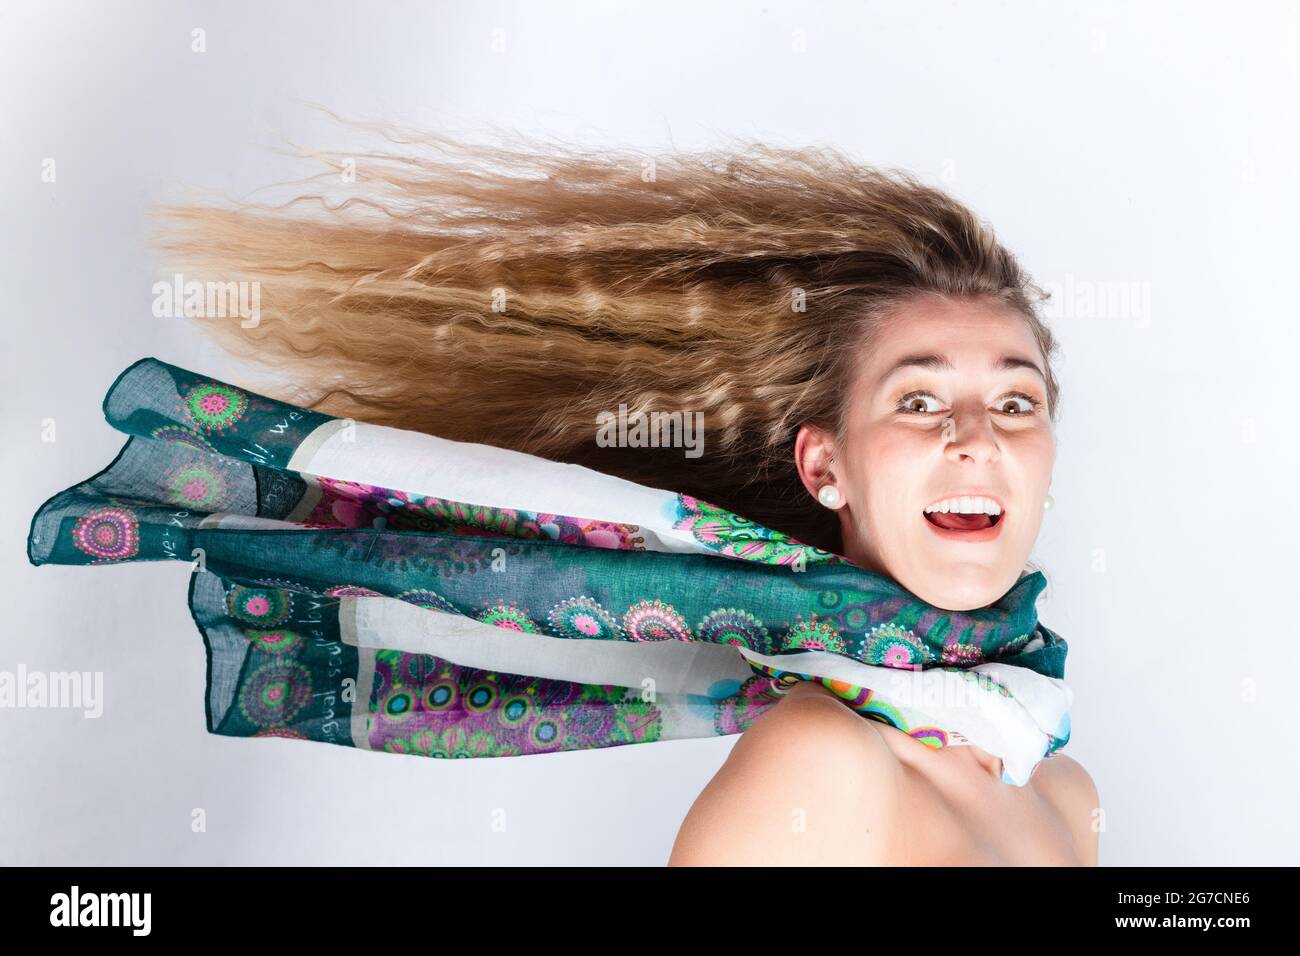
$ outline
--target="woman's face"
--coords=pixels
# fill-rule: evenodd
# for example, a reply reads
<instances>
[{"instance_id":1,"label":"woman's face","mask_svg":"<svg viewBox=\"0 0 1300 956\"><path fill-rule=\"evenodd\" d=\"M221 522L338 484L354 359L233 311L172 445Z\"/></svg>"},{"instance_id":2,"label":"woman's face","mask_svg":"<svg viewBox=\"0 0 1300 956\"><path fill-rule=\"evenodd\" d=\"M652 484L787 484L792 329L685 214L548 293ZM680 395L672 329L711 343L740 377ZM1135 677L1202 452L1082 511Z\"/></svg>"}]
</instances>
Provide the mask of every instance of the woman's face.
<instances>
[{"instance_id":1,"label":"woman's face","mask_svg":"<svg viewBox=\"0 0 1300 956\"><path fill-rule=\"evenodd\" d=\"M1024 316L1003 304L987 300L952 301L928 295L904 306L881 330L863 358L849 397L844 445L836 448L834 436L809 425L800 430L795 450L804 484L814 496L827 483L837 487L845 556L857 564L890 577L930 604L949 610L967 610L992 604L1012 587L1021 575L1039 531L1055 458L1055 432L1048 415L1044 360ZM992 499L1002 508L1000 517L925 514L929 505L963 497ZM961 507L984 510L978 499Z\"/></svg>"}]
</instances>

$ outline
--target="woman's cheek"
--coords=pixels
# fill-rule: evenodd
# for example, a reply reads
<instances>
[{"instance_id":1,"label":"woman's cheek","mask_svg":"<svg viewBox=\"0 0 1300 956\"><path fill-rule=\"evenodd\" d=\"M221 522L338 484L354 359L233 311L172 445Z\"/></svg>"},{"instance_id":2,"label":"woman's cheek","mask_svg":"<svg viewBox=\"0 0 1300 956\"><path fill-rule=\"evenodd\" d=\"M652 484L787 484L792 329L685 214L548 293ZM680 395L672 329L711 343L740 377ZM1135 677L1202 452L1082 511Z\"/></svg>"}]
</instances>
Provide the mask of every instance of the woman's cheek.
<instances>
[{"instance_id":1,"label":"woman's cheek","mask_svg":"<svg viewBox=\"0 0 1300 956\"><path fill-rule=\"evenodd\" d=\"M1019 477L1028 492L1041 497L1045 494L1051 480L1055 456L1055 445L1050 433L1045 433L1025 435L1023 441L1014 442L1011 446L1014 451L1014 461L1020 473Z\"/></svg>"},{"instance_id":2,"label":"woman's cheek","mask_svg":"<svg viewBox=\"0 0 1300 956\"><path fill-rule=\"evenodd\" d=\"M935 484L934 469L944 462L936 447L937 437L911 428L894 428L882 426L863 430L852 436L846 450L852 463L849 476L853 489L850 500L855 510L855 524L874 539L895 538L907 532L908 513L917 506L918 496Z\"/></svg>"}]
</instances>

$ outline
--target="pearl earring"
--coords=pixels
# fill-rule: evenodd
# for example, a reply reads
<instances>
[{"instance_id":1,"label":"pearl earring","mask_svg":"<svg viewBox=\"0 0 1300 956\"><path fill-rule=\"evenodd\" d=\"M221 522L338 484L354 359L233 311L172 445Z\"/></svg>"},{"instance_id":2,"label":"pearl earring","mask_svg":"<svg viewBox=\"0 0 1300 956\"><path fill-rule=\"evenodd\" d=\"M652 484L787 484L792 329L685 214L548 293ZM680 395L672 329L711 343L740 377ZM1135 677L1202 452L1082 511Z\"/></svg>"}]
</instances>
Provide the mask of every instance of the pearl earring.
<instances>
[{"instance_id":1,"label":"pearl earring","mask_svg":"<svg viewBox=\"0 0 1300 956\"><path fill-rule=\"evenodd\" d=\"M1050 493L1046 497L1044 501L1044 510L1051 510L1054 506L1054 500Z\"/></svg>"},{"instance_id":2,"label":"pearl earring","mask_svg":"<svg viewBox=\"0 0 1300 956\"><path fill-rule=\"evenodd\" d=\"M832 508L839 503L840 497L838 489L832 485L825 485L820 488L818 492L818 499L822 505Z\"/></svg>"}]
</instances>

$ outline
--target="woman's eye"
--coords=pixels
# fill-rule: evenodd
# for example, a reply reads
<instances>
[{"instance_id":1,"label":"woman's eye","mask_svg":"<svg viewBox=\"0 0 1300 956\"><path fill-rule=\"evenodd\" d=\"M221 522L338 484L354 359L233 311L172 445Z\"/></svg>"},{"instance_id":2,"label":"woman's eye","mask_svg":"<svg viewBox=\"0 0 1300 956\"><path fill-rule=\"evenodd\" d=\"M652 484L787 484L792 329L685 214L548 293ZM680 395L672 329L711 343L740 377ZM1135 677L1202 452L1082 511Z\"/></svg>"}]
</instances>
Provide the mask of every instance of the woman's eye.
<instances>
[{"instance_id":1,"label":"woman's eye","mask_svg":"<svg viewBox=\"0 0 1300 956\"><path fill-rule=\"evenodd\" d=\"M930 393L919 391L907 394L898 400L897 411L909 414L924 415L943 411L943 405ZM1013 417L1017 417L1035 414L1042 405L1042 402L1024 393L1017 392L1006 395L997 406L998 412ZM938 407L929 407L928 402L933 402Z\"/></svg>"},{"instance_id":2,"label":"woman's eye","mask_svg":"<svg viewBox=\"0 0 1300 956\"><path fill-rule=\"evenodd\" d=\"M1036 413L1042 403L1038 400L1023 393L1013 393L1005 397L999 407L1004 413L1014 416L1030 415ZM1023 403L1025 407L1008 411L1007 406L1015 402Z\"/></svg>"},{"instance_id":3,"label":"woman's eye","mask_svg":"<svg viewBox=\"0 0 1300 956\"><path fill-rule=\"evenodd\" d=\"M941 405L937 408L929 408L925 407L927 399L939 404L932 394L923 392L912 392L899 399L897 406L898 411L911 414L931 414L942 409Z\"/></svg>"}]
</instances>

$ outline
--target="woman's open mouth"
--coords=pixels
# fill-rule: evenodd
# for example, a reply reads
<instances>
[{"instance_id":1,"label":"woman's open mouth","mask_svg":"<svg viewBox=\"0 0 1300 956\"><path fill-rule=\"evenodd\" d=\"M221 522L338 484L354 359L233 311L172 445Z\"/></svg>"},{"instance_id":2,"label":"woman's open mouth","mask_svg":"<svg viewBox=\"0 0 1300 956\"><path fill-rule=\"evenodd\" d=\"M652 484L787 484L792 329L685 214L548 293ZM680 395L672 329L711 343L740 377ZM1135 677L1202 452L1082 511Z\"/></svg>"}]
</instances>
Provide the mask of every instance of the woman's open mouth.
<instances>
[{"instance_id":1,"label":"woman's open mouth","mask_svg":"<svg viewBox=\"0 0 1300 956\"><path fill-rule=\"evenodd\" d=\"M934 533L945 539L975 543L993 540L1000 535L1006 512L1001 509L995 514L973 509L968 511L951 510L947 511L939 510L922 512L928 525Z\"/></svg>"}]
</instances>

